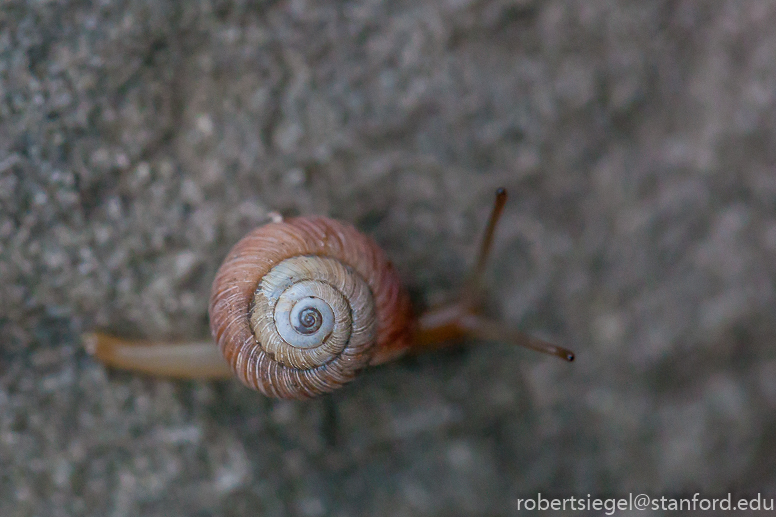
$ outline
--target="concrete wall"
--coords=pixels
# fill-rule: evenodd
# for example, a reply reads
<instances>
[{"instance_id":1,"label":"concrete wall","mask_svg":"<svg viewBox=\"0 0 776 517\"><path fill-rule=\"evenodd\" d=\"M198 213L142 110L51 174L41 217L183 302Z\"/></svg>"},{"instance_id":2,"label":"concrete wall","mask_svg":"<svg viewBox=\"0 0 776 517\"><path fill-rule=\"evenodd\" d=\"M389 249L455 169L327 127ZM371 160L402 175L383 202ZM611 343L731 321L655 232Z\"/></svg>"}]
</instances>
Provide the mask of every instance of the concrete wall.
<instances>
[{"instance_id":1,"label":"concrete wall","mask_svg":"<svg viewBox=\"0 0 776 517\"><path fill-rule=\"evenodd\" d=\"M0 515L134 516L205 515L512 515L519 497L681 493L776 492L775 398L776 279L776 6L769 2L608 1L204 2L2 2L0 10ZM432 354L371 370L331 397L302 403L268 400L232 382L172 382L107 370L83 353L79 334L96 327L127 336L195 338L207 335L207 296L214 271L230 246L274 210L287 214L323 214L350 221L382 244L421 304L453 297L476 253L476 243L498 185L511 192L487 277L489 310L498 318L576 350L573 365L504 344L470 342L463 350Z\"/></svg>"}]
</instances>

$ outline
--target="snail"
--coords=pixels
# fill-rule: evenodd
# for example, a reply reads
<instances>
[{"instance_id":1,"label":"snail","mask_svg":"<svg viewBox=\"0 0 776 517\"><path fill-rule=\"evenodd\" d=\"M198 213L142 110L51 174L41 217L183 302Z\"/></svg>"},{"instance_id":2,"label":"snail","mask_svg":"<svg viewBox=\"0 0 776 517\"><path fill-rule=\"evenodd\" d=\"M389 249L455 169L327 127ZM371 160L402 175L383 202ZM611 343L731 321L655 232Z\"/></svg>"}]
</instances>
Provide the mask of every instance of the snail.
<instances>
[{"instance_id":1,"label":"snail","mask_svg":"<svg viewBox=\"0 0 776 517\"><path fill-rule=\"evenodd\" d=\"M210 328L217 347L210 343L174 344L131 342L98 333L85 335L86 350L107 365L173 377L221 377L236 375L242 383L271 397L304 399L340 388L368 366L386 363L410 352L428 350L469 337L495 341L508 341L571 361L575 358L571 351L523 334L481 314L483 274L498 221L508 197L505 188L496 190L496 198L473 271L457 300L416 315L395 268L375 242L349 224L321 216L298 217L285 220L278 216L276 220L253 230L233 247L220 267L213 282L209 306Z\"/></svg>"}]
</instances>

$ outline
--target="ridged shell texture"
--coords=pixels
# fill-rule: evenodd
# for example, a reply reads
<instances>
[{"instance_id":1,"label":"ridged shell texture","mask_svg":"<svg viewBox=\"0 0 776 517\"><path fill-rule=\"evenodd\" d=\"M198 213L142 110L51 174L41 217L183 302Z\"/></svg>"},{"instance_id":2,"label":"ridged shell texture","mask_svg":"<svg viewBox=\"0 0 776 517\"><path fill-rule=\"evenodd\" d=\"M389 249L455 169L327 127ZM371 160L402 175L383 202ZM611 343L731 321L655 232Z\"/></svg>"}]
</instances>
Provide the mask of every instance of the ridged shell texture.
<instances>
[{"instance_id":1,"label":"ridged shell texture","mask_svg":"<svg viewBox=\"0 0 776 517\"><path fill-rule=\"evenodd\" d=\"M381 249L369 238L345 223L322 217L301 217L259 227L236 244L225 259L214 280L209 308L211 331L229 365L243 383L270 396L285 398L308 398L334 389L351 380L365 366L386 361L404 352L409 345L414 322L408 297L396 272Z\"/></svg>"}]
</instances>

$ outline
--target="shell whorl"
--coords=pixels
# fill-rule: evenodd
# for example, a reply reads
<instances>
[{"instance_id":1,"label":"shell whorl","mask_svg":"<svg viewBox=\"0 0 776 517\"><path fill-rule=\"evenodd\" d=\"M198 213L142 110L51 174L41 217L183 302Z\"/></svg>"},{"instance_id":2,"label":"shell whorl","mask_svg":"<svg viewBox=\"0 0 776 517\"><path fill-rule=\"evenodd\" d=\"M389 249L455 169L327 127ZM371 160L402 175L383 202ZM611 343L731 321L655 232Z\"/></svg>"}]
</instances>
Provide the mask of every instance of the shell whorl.
<instances>
[{"instance_id":1,"label":"shell whorl","mask_svg":"<svg viewBox=\"0 0 776 517\"><path fill-rule=\"evenodd\" d=\"M282 364L299 369L311 369L335 360L346 364L337 365L338 370L360 369L368 363L369 349L374 342L376 329L374 302L369 287L363 279L336 259L317 256L297 256L285 260L274 267L261 281L255 295L251 323L257 341L262 344L262 348Z\"/></svg>"},{"instance_id":2,"label":"shell whorl","mask_svg":"<svg viewBox=\"0 0 776 517\"><path fill-rule=\"evenodd\" d=\"M408 297L401 285L398 275L382 251L372 240L349 225L323 217L301 217L259 227L236 244L223 263L213 284L209 309L212 333L229 365L243 383L270 396L286 398L306 398L330 391L349 381L368 364L376 364L401 354L408 347L414 321Z\"/></svg>"}]
</instances>

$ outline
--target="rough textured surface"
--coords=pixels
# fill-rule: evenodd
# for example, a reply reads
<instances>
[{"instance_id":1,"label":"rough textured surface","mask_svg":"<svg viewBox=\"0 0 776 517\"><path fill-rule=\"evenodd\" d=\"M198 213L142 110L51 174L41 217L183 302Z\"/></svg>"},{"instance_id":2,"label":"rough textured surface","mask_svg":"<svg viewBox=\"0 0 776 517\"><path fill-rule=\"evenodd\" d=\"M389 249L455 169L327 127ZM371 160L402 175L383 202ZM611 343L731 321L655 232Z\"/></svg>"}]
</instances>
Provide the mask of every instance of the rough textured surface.
<instances>
[{"instance_id":1,"label":"rough textured surface","mask_svg":"<svg viewBox=\"0 0 776 517\"><path fill-rule=\"evenodd\" d=\"M2 2L0 14L0 516L123 515L512 515L516 497L550 494L775 492L776 474L776 294L776 7L772 2L609 1L203 2ZM216 267L230 246L274 209L287 214L322 213L352 222L382 244L419 299L430 303L452 295L469 265L495 186L512 192L489 274L491 311L529 331L573 346L579 357L573 366L502 344L472 344L461 352L434 354L372 370L331 398L301 403L270 401L233 383L169 382L108 371L83 354L78 334L95 326L123 335L184 338L205 336L207 293Z\"/></svg>"}]
</instances>

